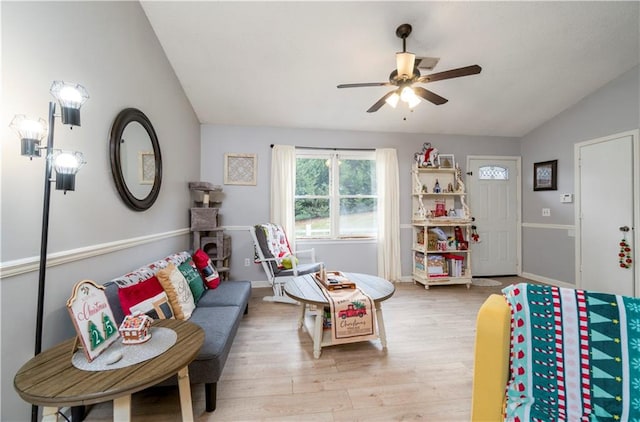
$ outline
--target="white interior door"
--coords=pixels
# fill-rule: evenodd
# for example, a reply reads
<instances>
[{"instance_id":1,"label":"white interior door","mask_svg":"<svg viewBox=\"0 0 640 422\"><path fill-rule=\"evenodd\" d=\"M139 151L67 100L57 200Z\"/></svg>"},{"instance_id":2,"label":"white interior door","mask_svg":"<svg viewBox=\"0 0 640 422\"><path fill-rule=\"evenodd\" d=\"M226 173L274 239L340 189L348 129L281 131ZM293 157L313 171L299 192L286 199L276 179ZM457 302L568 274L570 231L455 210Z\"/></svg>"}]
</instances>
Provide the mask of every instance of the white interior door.
<instances>
[{"instance_id":1,"label":"white interior door","mask_svg":"<svg viewBox=\"0 0 640 422\"><path fill-rule=\"evenodd\" d=\"M626 234L619 228L629 227L626 238L634 254L634 200L637 204L637 187L634 182L634 159L637 160L637 151L634 151L634 142L637 149L637 131L575 144L576 158L576 266L577 284L580 288L622 295L632 296L636 294L634 268L637 264L637 259L627 268L621 268L619 260L620 242Z\"/></svg>"},{"instance_id":2,"label":"white interior door","mask_svg":"<svg viewBox=\"0 0 640 422\"><path fill-rule=\"evenodd\" d=\"M470 212L475 219L474 224L480 237L480 243L470 242L472 270L472 275L477 276L513 275L519 274L520 264L520 237L519 233L520 219L520 157L480 157L469 156L467 160L467 168L468 174L466 180L468 186Z\"/></svg>"}]
</instances>

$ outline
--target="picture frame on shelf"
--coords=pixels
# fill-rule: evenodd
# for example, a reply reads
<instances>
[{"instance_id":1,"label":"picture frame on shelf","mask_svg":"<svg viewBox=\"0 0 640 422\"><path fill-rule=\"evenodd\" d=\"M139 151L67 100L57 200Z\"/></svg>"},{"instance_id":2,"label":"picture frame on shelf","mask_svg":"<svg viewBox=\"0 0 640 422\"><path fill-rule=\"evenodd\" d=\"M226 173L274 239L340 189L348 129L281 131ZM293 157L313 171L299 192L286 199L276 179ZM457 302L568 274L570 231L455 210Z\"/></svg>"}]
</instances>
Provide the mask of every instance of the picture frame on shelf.
<instances>
[{"instance_id":1,"label":"picture frame on shelf","mask_svg":"<svg viewBox=\"0 0 640 422\"><path fill-rule=\"evenodd\" d=\"M451 169L455 168L455 159L454 154L439 154L437 158L438 160L438 164L439 168Z\"/></svg>"},{"instance_id":2,"label":"picture frame on shelf","mask_svg":"<svg viewBox=\"0 0 640 422\"><path fill-rule=\"evenodd\" d=\"M224 185L251 185L255 186L257 183L257 154L235 153L224 153Z\"/></svg>"},{"instance_id":3,"label":"picture frame on shelf","mask_svg":"<svg viewBox=\"0 0 640 422\"><path fill-rule=\"evenodd\" d=\"M557 160L546 161L534 163L533 172L533 190L536 191L557 190Z\"/></svg>"}]
</instances>

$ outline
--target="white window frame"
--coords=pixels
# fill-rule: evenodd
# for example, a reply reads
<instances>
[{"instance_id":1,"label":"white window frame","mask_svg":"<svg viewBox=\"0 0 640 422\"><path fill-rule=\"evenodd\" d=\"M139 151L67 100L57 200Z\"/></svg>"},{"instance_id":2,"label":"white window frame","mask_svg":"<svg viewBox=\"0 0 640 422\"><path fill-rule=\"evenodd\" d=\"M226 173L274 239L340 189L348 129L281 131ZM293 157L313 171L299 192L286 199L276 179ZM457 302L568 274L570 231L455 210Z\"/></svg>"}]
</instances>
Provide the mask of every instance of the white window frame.
<instances>
[{"instance_id":1,"label":"white window frame","mask_svg":"<svg viewBox=\"0 0 640 422\"><path fill-rule=\"evenodd\" d=\"M296 240L303 241L313 239L341 240L364 239L373 239L377 238L377 234L357 236L353 235L339 235L340 205L341 199L355 198L359 199L372 198L378 202L378 197L377 193L364 195L360 194L356 195L340 195L339 188L339 163L340 159L356 160L369 160L375 162L375 151L371 150L343 150L301 149L296 151L296 163L298 158L305 159L325 159L330 160L329 189L329 195L308 195L300 196L296 194L294 199L328 199L330 206L330 232L328 236L306 237L298 237L296 234Z\"/></svg>"}]
</instances>

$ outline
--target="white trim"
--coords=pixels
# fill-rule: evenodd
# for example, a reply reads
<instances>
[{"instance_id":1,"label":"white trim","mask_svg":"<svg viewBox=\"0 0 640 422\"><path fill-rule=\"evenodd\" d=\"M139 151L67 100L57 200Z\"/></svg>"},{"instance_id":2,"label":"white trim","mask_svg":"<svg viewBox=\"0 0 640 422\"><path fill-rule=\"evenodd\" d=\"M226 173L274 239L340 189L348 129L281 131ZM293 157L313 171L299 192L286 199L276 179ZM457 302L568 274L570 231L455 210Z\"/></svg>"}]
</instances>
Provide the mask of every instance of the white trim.
<instances>
[{"instance_id":1,"label":"white trim","mask_svg":"<svg viewBox=\"0 0 640 422\"><path fill-rule=\"evenodd\" d=\"M536 275L531 273L524 272L520 274L520 277L530 280L539 282L560 287L576 289L576 285L561 281L541 276Z\"/></svg>"},{"instance_id":2,"label":"white trim","mask_svg":"<svg viewBox=\"0 0 640 422\"><path fill-rule=\"evenodd\" d=\"M559 224L555 224L535 223L522 223L522 227L525 228L529 228L552 229L571 230L575 229L575 225Z\"/></svg>"},{"instance_id":3,"label":"white trim","mask_svg":"<svg viewBox=\"0 0 640 422\"><path fill-rule=\"evenodd\" d=\"M190 228L184 228L171 231L144 236L88 246L86 247L53 253L47 256L47 268L69 263L113 252L138 246L173 237L185 235L190 233ZM6 278L38 270L40 260L39 256L34 256L0 263L0 279Z\"/></svg>"}]
</instances>

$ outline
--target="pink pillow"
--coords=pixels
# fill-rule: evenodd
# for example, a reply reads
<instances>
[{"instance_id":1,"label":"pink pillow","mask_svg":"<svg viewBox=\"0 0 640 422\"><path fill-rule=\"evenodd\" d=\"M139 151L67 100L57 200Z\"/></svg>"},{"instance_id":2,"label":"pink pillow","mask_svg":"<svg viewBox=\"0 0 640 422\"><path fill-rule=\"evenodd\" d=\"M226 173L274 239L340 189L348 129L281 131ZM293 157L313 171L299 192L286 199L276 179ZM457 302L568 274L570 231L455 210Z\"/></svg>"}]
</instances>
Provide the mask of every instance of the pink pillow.
<instances>
[{"instance_id":1,"label":"pink pillow","mask_svg":"<svg viewBox=\"0 0 640 422\"><path fill-rule=\"evenodd\" d=\"M193 255L192 257L196 267L202 276L204 280L205 284L209 289L213 289L217 288L220 283L220 277L215 267L212 263L210 258L202 249L198 249Z\"/></svg>"},{"instance_id":2,"label":"pink pillow","mask_svg":"<svg viewBox=\"0 0 640 422\"><path fill-rule=\"evenodd\" d=\"M125 315L131 314L130 308L165 291L156 276L150 278L127 287L122 287L118 288L118 294L120 301L121 307Z\"/></svg>"}]
</instances>

